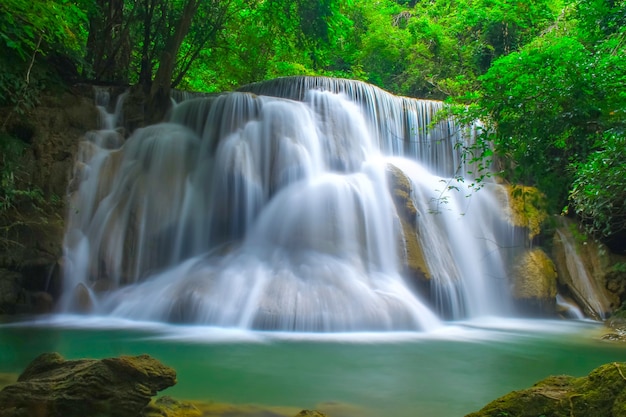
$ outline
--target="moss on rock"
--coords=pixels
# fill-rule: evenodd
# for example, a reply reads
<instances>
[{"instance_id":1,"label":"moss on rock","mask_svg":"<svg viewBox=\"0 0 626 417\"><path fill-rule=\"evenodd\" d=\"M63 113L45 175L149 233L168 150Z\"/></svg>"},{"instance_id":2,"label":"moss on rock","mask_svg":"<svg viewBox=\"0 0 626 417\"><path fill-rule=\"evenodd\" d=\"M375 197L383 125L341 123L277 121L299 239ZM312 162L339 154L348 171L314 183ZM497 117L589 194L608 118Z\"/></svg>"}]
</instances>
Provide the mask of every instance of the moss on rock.
<instances>
[{"instance_id":1,"label":"moss on rock","mask_svg":"<svg viewBox=\"0 0 626 417\"><path fill-rule=\"evenodd\" d=\"M427 280L431 280L431 274L425 259L424 254L415 229L410 226L407 221L401 219L401 223L403 230L403 240L405 252L404 254L406 266L411 276Z\"/></svg>"},{"instance_id":2,"label":"moss on rock","mask_svg":"<svg viewBox=\"0 0 626 417\"><path fill-rule=\"evenodd\" d=\"M545 197L537 188L520 185L505 185L504 188L507 204L506 205L505 214L510 224L517 227L527 228L528 232L528 239L531 241L540 234L542 225L548 218L548 214L545 208Z\"/></svg>"},{"instance_id":3,"label":"moss on rock","mask_svg":"<svg viewBox=\"0 0 626 417\"><path fill-rule=\"evenodd\" d=\"M506 416L525 417L537 417L541 416L552 417L626 417L626 363L613 362L599 367L592 371L588 376L579 378L568 376L551 376L539 382L530 388L512 392L490 403L478 412L469 414L465 417L502 417Z\"/></svg>"},{"instance_id":4,"label":"moss on rock","mask_svg":"<svg viewBox=\"0 0 626 417\"><path fill-rule=\"evenodd\" d=\"M15 384L9 385L0 391L0 417L23 417L37 415L53 417L78 417L97 416L120 417L137 417L157 392L175 384L176 380L176 372L148 355L128 356L98 360L83 360L67 361L56 352L39 355L24 371Z\"/></svg>"},{"instance_id":5,"label":"moss on rock","mask_svg":"<svg viewBox=\"0 0 626 417\"><path fill-rule=\"evenodd\" d=\"M388 179L393 199L402 229L402 240L398 246L404 251L400 255L404 261L404 265L408 274L415 280L417 284L423 284L431 278L431 274L425 259L424 252L419 241L416 220L418 211L413 202L411 196L413 192L412 185L408 177L398 168L391 164L387 164Z\"/></svg>"},{"instance_id":6,"label":"moss on rock","mask_svg":"<svg viewBox=\"0 0 626 417\"><path fill-rule=\"evenodd\" d=\"M555 307L557 291L557 275L555 267L552 261L543 250L537 248L524 252L518 259L512 273L513 278L512 293L514 298L529 307L538 308L545 313L553 312Z\"/></svg>"},{"instance_id":7,"label":"moss on rock","mask_svg":"<svg viewBox=\"0 0 626 417\"><path fill-rule=\"evenodd\" d=\"M201 417L203 414L194 404L187 402L180 401L168 396L164 396L149 404L142 413L142 417Z\"/></svg>"}]
</instances>

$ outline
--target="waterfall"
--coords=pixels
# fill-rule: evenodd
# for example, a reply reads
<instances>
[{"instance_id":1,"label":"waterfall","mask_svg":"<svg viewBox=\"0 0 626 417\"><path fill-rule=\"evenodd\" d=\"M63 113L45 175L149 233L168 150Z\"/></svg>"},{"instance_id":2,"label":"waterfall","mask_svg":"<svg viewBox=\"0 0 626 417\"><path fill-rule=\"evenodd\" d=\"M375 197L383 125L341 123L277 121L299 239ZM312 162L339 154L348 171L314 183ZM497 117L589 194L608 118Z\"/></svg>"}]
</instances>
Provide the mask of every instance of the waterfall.
<instances>
[{"instance_id":1,"label":"waterfall","mask_svg":"<svg viewBox=\"0 0 626 417\"><path fill-rule=\"evenodd\" d=\"M419 100L392 95L372 85L357 81L324 77L287 77L249 85L239 89L261 95L274 96L301 101L313 90L330 92L341 95L351 102L358 104L371 138L383 154L403 156L415 159L435 174L450 177L458 173L463 174L466 170L457 145L464 144L472 140L473 132L465 130L449 118L434 124L436 113L443 109L443 103L439 101Z\"/></svg>"},{"instance_id":2,"label":"waterfall","mask_svg":"<svg viewBox=\"0 0 626 417\"><path fill-rule=\"evenodd\" d=\"M612 307L607 290L603 288L599 263L597 259L599 250L592 244L577 242L575 237L565 221L561 221L560 227L555 230L555 246L557 253L556 257L560 271L561 281L583 309L587 316L599 320L606 318ZM585 248L588 246L595 248ZM582 259L586 256L587 260Z\"/></svg>"},{"instance_id":3,"label":"waterfall","mask_svg":"<svg viewBox=\"0 0 626 417\"><path fill-rule=\"evenodd\" d=\"M62 308L143 320L195 323L231 327L299 331L425 330L437 327L442 319L460 319L488 314L511 314L507 276L508 249L519 245L503 214L496 183L471 196L450 189L450 177L466 172L458 145L472 140L472 135L449 120L432 123L442 103L398 97L362 82L316 77L294 77L250 85L236 92L185 100L175 106L168 122L136 130L123 144L114 141L100 142L100 134L87 135L79 151L66 243L65 289ZM417 241L425 261L424 276L416 278L404 266L409 252L407 237ZM391 166L407 178L406 202L415 210L404 213L389 179ZM77 301L76 288L88 291L88 305Z\"/></svg>"}]
</instances>

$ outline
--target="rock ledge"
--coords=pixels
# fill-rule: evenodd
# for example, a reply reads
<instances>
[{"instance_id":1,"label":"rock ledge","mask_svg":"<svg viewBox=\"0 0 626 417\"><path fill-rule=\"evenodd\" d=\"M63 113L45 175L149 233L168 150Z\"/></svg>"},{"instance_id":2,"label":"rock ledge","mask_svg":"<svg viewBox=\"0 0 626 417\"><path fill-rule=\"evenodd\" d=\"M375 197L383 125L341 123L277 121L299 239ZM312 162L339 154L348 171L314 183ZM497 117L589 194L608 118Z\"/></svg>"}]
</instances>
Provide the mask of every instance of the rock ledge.
<instances>
[{"instance_id":1,"label":"rock ledge","mask_svg":"<svg viewBox=\"0 0 626 417\"><path fill-rule=\"evenodd\" d=\"M5 387L0 393L0 417L44 416L49 417L86 417L93 416L122 417L138 417L156 393L176 383L176 374L173 369L164 365L148 355L128 356L98 360L89 359L68 361L57 353L45 353L33 360L19 377L17 383Z\"/></svg>"}]
</instances>

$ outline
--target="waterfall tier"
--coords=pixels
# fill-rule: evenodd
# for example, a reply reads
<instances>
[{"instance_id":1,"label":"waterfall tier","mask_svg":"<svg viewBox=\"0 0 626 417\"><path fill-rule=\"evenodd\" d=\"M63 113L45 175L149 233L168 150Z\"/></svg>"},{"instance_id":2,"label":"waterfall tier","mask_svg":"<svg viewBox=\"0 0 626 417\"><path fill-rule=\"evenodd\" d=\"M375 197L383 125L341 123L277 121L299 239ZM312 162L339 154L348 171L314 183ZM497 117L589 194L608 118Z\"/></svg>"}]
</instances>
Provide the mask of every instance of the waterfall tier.
<instances>
[{"instance_id":1,"label":"waterfall tier","mask_svg":"<svg viewBox=\"0 0 626 417\"><path fill-rule=\"evenodd\" d=\"M397 97L362 82L315 77L295 77L251 85L237 92L183 101L174 108L169 122L139 129L119 147L101 139L108 133L93 133L81 144L77 172L79 187L72 197L72 209L66 238L65 309L77 308L77 299L89 299L88 306L93 312L137 319L196 323L232 327L302 331L338 331L432 329L443 317L456 319L485 314L509 313L507 267L519 242L503 215L495 183L469 198L462 192L450 191L449 177L464 172L458 144L471 140L471 135L447 120L432 123L442 103ZM407 181L403 203L413 208L400 207L390 179L390 169L400 170ZM425 261L421 278L409 273L405 263L412 250L418 250ZM417 242L417 249L409 247L408 242Z\"/></svg>"}]
</instances>

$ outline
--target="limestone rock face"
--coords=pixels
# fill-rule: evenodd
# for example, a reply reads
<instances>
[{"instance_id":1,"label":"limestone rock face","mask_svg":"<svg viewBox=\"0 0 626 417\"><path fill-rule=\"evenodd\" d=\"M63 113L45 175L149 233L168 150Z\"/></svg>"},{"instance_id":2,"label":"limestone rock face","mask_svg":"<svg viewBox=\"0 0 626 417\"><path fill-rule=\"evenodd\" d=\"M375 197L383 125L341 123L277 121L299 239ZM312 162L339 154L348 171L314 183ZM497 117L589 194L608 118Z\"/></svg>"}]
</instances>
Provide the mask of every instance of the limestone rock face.
<instances>
[{"instance_id":1,"label":"limestone rock face","mask_svg":"<svg viewBox=\"0 0 626 417\"><path fill-rule=\"evenodd\" d=\"M568 222L564 219L560 219L560 225L556 230L553 242L553 257L558 273L559 286L566 288L568 292L589 317L599 319L606 317L617 308L626 297L623 285L623 279L626 275L612 268L614 264L623 260L611 254L605 246L583 234L574 223Z\"/></svg>"},{"instance_id":2,"label":"limestone rock face","mask_svg":"<svg viewBox=\"0 0 626 417\"><path fill-rule=\"evenodd\" d=\"M21 275L16 272L4 269L0 269L0 314L5 313L14 314L16 308L19 304L22 292L19 286L19 283L21 279Z\"/></svg>"},{"instance_id":3,"label":"limestone rock face","mask_svg":"<svg viewBox=\"0 0 626 417\"><path fill-rule=\"evenodd\" d=\"M124 356L99 360L66 360L56 353L47 353L39 356L25 369L15 384L5 387L0 393L0 417L44 416L49 417L86 417L93 416L122 417L138 417L156 393L176 383L176 372L148 355L133 356Z\"/></svg>"},{"instance_id":4,"label":"limestone rock face","mask_svg":"<svg viewBox=\"0 0 626 417\"><path fill-rule=\"evenodd\" d=\"M5 228L0 255L0 267L21 275L18 281L21 298L12 306L4 299L4 307L0 309L0 314L49 312L49 299L58 297L60 289L60 276L57 262L62 254L62 244L65 227L64 220L67 210L65 197L80 137L87 131L97 127L98 115L92 96L91 87L77 87L65 93L44 94L39 104L22 115L12 115L6 127L7 135L22 142L24 149L19 159L13 162L19 167L18 180L23 188L41 190L42 200L35 205L31 200L15 200L15 210L8 211L0 219L0 226ZM12 108L0 108L0 115L4 118L11 112ZM42 291L50 295L42 302L45 296Z\"/></svg>"},{"instance_id":5,"label":"limestone rock face","mask_svg":"<svg viewBox=\"0 0 626 417\"><path fill-rule=\"evenodd\" d=\"M557 277L556 270L553 263L543 250L537 248L524 252L517 261L513 269L512 295L520 303L523 308L527 307L532 311L539 311L547 314L554 312L557 292Z\"/></svg>"},{"instance_id":6,"label":"limestone rock face","mask_svg":"<svg viewBox=\"0 0 626 417\"><path fill-rule=\"evenodd\" d=\"M539 382L530 388L512 392L490 403L478 412L471 413L465 417L493 417L500 416L533 417L541 416L560 417L583 416L621 417L626 416L626 363L618 363L614 362L599 367L591 372L588 376L579 378L568 376L551 376Z\"/></svg>"},{"instance_id":7,"label":"limestone rock face","mask_svg":"<svg viewBox=\"0 0 626 417\"><path fill-rule=\"evenodd\" d=\"M510 224L515 227L527 230L527 240L530 242L541 233L541 227L548 217L544 208L545 204L545 198L537 188L519 185L508 185L500 189L503 191L501 197L506 203L505 215Z\"/></svg>"},{"instance_id":8,"label":"limestone rock face","mask_svg":"<svg viewBox=\"0 0 626 417\"><path fill-rule=\"evenodd\" d=\"M401 170L393 165L389 164L387 168L388 179L396 209L402 229L402 235L403 241L398 246L404 251L400 255L403 259L407 274L415 281L412 283L421 288L428 287L431 275L425 259L424 252L417 237L418 233L416 221L417 210L411 198L412 191L412 186L409 180Z\"/></svg>"},{"instance_id":9,"label":"limestone rock face","mask_svg":"<svg viewBox=\"0 0 626 417\"><path fill-rule=\"evenodd\" d=\"M41 291L29 291L29 286L24 284L24 276L18 272L7 269L0 268L0 315L5 314L36 313L47 313L51 311L53 304L51 294Z\"/></svg>"}]
</instances>

